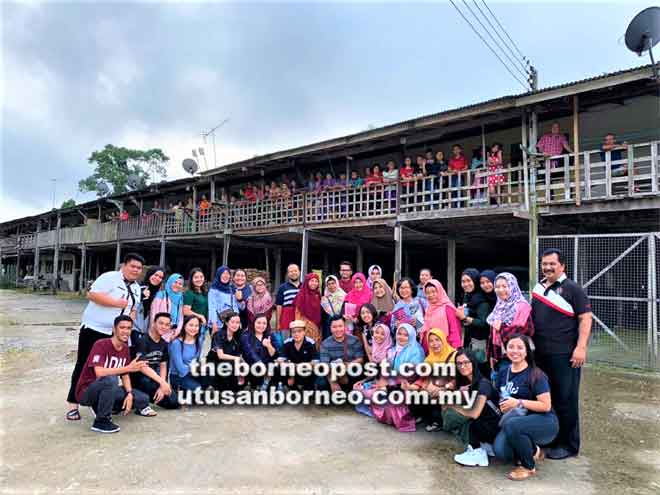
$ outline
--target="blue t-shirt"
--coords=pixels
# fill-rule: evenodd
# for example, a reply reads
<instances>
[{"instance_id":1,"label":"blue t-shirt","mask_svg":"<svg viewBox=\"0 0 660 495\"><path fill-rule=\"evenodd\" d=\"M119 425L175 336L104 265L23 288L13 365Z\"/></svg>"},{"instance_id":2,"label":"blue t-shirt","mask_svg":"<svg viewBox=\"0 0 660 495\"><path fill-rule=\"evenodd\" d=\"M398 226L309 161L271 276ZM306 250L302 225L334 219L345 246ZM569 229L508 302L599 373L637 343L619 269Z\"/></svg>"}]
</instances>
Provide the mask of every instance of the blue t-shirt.
<instances>
[{"instance_id":1,"label":"blue t-shirt","mask_svg":"<svg viewBox=\"0 0 660 495\"><path fill-rule=\"evenodd\" d=\"M538 369L536 379L532 380L530 367L525 368L522 372L512 372L510 366L500 368L496 383L496 390L501 401L507 398L512 398L524 400L537 400L538 396L544 393L550 392L549 382L546 375Z\"/></svg>"}]
</instances>

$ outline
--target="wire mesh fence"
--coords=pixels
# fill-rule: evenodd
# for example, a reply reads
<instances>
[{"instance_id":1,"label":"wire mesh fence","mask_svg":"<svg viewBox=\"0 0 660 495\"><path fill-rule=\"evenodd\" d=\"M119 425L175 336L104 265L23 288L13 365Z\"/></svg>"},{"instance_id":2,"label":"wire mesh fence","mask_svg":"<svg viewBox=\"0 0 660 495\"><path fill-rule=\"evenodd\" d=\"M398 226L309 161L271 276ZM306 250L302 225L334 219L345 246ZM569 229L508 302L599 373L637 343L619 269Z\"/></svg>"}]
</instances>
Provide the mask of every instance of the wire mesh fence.
<instances>
[{"instance_id":1,"label":"wire mesh fence","mask_svg":"<svg viewBox=\"0 0 660 495\"><path fill-rule=\"evenodd\" d=\"M658 296L658 281L660 277L660 248L660 233L554 236L539 236L539 254L551 247L558 248L566 255L566 274L583 287L591 302L593 315L593 323L589 353L589 361L607 363L628 367L651 369L660 369L658 334L660 323L660 300Z\"/></svg>"}]
</instances>

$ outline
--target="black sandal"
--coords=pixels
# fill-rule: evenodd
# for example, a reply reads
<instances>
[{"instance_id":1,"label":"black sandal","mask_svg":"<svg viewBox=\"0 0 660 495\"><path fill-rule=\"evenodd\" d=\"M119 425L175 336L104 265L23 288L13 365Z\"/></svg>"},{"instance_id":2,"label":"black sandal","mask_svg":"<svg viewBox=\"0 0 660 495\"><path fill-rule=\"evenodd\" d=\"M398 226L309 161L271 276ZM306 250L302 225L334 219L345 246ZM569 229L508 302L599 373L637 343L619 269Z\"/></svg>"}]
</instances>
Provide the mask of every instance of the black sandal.
<instances>
[{"instance_id":1,"label":"black sandal","mask_svg":"<svg viewBox=\"0 0 660 495\"><path fill-rule=\"evenodd\" d=\"M74 408L67 412L65 418L69 421L77 421L81 420L81 417L78 408Z\"/></svg>"}]
</instances>

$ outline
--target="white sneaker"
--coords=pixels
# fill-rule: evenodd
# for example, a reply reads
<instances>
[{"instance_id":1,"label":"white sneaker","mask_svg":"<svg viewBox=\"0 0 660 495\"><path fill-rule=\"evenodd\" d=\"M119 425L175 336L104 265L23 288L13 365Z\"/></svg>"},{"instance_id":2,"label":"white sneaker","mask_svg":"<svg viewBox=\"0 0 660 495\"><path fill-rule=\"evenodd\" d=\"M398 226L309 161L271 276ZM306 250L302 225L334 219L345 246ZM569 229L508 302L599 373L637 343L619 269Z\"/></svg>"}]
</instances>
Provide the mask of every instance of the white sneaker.
<instances>
[{"instance_id":1,"label":"white sneaker","mask_svg":"<svg viewBox=\"0 0 660 495\"><path fill-rule=\"evenodd\" d=\"M495 457L495 455L492 444L488 443L481 443L480 446L481 449L485 450L488 456L491 457Z\"/></svg>"},{"instance_id":2,"label":"white sneaker","mask_svg":"<svg viewBox=\"0 0 660 495\"><path fill-rule=\"evenodd\" d=\"M477 466L485 467L489 465L488 456L485 450L481 448L475 449L468 445L467 449L464 453L455 455L454 460L459 464L472 467Z\"/></svg>"}]
</instances>

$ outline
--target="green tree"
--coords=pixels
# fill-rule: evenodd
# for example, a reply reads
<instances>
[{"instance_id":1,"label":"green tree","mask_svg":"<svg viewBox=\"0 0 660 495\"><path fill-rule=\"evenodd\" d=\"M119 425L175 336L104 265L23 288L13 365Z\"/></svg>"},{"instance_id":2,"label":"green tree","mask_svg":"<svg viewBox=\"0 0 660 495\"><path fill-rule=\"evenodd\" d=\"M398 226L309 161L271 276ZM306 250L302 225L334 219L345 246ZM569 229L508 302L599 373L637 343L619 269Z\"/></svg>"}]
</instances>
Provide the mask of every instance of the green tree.
<instances>
[{"instance_id":1,"label":"green tree","mask_svg":"<svg viewBox=\"0 0 660 495\"><path fill-rule=\"evenodd\" d=\"M111 194L119 194L129 191L127 182L130 175L134 175L138 178L139 188L146 187L150 178L165 178L167 174L166 166L169 159L161 149L139 150L118 147L108 144L102 151L94 151L88 159L89 164L94 164L94 173L85 179L79 181L79 191L84 192L96 192L100 196L97 190L98 182L104 182L112 187Z\"/></svg>"},{"instance_id":2,"label":"green tree","mask_svg":"<svg viewBox=\"0 0 660 495\"><path fill-rule=\"evenodd\" d=\"M76 205L76 201L75 200L70 198L70 199L65 200L62 204L60 208L63 209L70 208Z\"/></svg>"}]
</instances>

